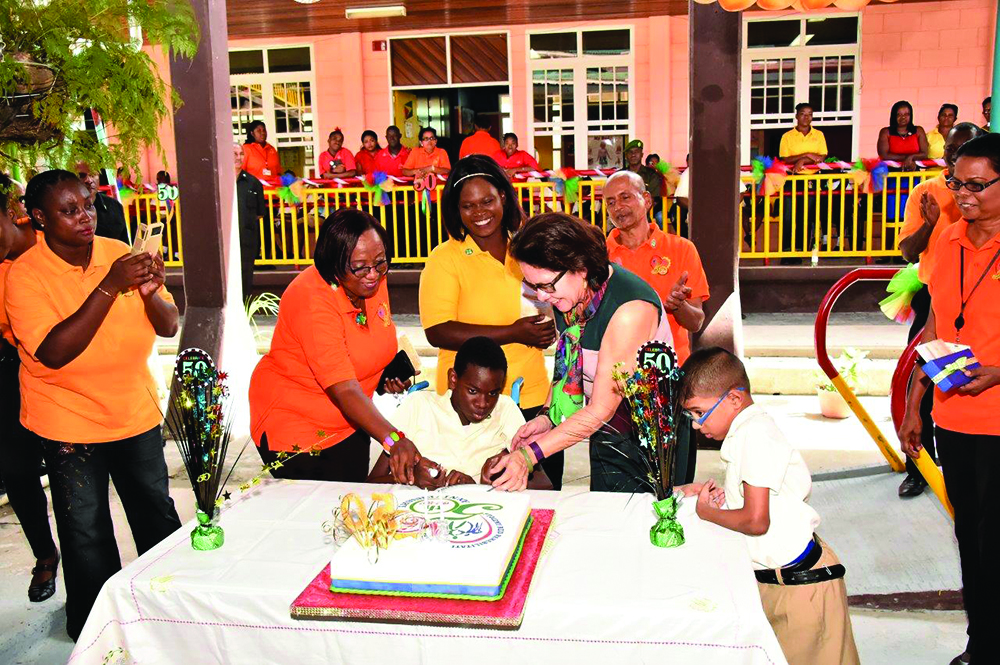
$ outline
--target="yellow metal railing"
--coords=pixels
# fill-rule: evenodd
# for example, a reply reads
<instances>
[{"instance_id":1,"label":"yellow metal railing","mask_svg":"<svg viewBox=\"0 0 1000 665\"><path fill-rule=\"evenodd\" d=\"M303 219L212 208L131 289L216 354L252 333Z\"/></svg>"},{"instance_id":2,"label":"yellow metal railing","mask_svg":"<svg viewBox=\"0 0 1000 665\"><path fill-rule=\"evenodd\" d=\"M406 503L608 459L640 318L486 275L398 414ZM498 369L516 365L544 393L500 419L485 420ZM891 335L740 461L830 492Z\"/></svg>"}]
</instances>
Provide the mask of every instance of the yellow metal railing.
<instances>
[{"instance_id":1,"label":"yellow metal railing","mask_svg":"<svg viewBox=\"0 0 1000 665\"><path fill-rule=\"evenodd\" d=\"M818 258L863 258L899 255L899 232L902 227L905 202L910 192L919 182L938 175L939 171L893 172L887 174L882 191L875 193L864 193L856 186L850 173L822 173L789 176L781 192L764 196L753 191L753 182L751 176L743 176L742 181L748 191L743 196L740 228L742 235L740 259L805 258L815 254Z\"/></svg>"},{"instance_id":2,"label":"yellow metal railing","mask_svg":"<svg viewBox=\"0 0 1000 665\"><path fill-rule=\"evenodd\" d=\"M898 243L906 197L920 181L936 175L938 171L888 173L883 190L868 195L855 186L850 173L824 173L788 176L781 192L765 196L755 193L751 176L745 176L740 219L735 229L741 236L740 259L771 259L816 257L865 259L883 256L899 256ZM362 187L307 189L299 203L284 202L273 189L265 191L268 212L259 222L261 252L255 264L300 267L312 264L317 235L324 219L339 207L356 207L367 211L382 223L389 237L395 264L423 264L434 247L448 238L437 202L421 205L421 194L408 186L398 186L389 191L391 201L383 207ZM578 200L569 203L552 182L527 182L514 184L520 204L529 217L547 211L566 211L609 232L610 226L600 192L604 181L580 181ZM183 255L180 233L181 200L173 201L174 213L169 217L167 203L158 201L155 194L134 195L124 205L131 233L139 222L155 217L165 223L164 256L167 267L182 266ZM662 198L662 228L676 234L682 230L682 212L669 197ZM439 198L444 187L439 185L434 198Z\"/></svg>"}]
</instances>

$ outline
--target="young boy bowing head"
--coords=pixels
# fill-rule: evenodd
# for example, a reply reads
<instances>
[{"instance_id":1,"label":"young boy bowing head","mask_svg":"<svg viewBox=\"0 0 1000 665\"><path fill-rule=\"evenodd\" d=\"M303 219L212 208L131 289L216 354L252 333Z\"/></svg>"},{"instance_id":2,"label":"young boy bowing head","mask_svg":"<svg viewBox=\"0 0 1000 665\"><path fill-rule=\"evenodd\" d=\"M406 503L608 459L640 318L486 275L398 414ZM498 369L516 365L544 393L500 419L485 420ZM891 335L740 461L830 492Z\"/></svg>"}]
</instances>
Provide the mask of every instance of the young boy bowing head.
<instances>
[{"instance_id":1,"label":"young boy bowing head","mask_svg":"<svg viewBox=\"0 0 1000 665\"><path fill-rule=\"evenodd\" d=\"M415 469L415 485L429 489L460 484L490 483L487 471L501 454L505 453L512 438L525 421L519 409L510 397L503 395L507 372L507 361L501 346L487 337L471 337L460 346L452 369L448 371L448 391L439 396L435 391L416 392L406 397L393 416L393 421L415 445L418 451L418 460ZM381 455L368 477L368 482L393 483L387 455Z\"/></svg>"},{"instance_id":2,"label":"young boy bowing head","mask_svg":"<svg viewBox=\"0 0 1000 665\"><path fill-rule=\"evenodd\" d=\"M719 347L696 351L683 365L684 378L680 390L681 405L689 413L694 427L709 438L723 441L719 455L725 466L725 481L720 489L713 480L681 486L685 496L697 496L696 512L700 518L745 535L765 613L790 665L835 665L859 663L847 607L844 570L835 553L815 532L821 518L806 502L811 486L811 475L799 452L789 444L771 416L753 402L745 368L736 356Z\"/></svg>"}]
</instances>

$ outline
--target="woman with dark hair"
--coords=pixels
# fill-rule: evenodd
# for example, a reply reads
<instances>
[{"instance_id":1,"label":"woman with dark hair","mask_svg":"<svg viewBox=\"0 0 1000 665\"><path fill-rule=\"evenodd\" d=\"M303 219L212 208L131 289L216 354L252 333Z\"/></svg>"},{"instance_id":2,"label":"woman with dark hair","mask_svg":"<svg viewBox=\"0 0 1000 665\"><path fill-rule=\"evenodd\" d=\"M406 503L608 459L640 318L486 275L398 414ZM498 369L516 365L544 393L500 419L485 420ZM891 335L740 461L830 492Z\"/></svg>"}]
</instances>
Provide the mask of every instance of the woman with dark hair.
<instances>
[{"instance_id":1,"label":"woman with dark hair","mask_svg":"<svg viewBox=\"0 0 1000 665\"><path fill-rule=\"evenodd\" d=\"M381 415L371 400L384 371L397 353L396 329L391 317L386 276L389 268L383 229L370 214L353 208L338 209L320 226L313 265L298 275L283 293L271 348L254 370L249 391L252 434L264 463L276 462L278 452L310 452L287 459L271 475L281 478L364 482L368 474L370 438L374 438L394 451L390 461L394 475L401 482L413 482L413 465L402 471L395 448L412 444ZM395 378L384 382L387 392L400 393L409 385Z\"/></svg>"},{"instance_id":2,"label":"woman with dark hair","mask_svg":"<svg viewBox=\"0 0 1000 665\"><path fill-rule=\"evenodd\" d=\"M923 128L913 124L913 109L908 101L897 101L892 107L888 126L882 128L879 135L877 148L880 159L902 162L902 170L914 170L918 167L915 162L927 158L928 148L927 138Z\"/></svg>"},{"instance_id":3,"label":"woman with dark hair","mask_svg":"<svg viewBox=\"0 0 1000 665\"><path fill-rule=\"evenodd\" d=\"M276 149L267 142L267 132L265 124L261 121L255 120L245 126L246 139L243 148L243 158L242 169L258 178L279 178L281 173L280 161Z\"/></svg>"},{"instance_id":4,"label":"woman with dark hair","mask_svg":"<svg viewBox=\"0 0 1000 665\"><path fill-rule=\"evenodd\" d=\"M375 170L376 159L381 149L378 140L377 134L371 130L365 130L362 135L362 148L355 154L356 174L359 178L367 175L371 175Z\"/></svg>"},{"instance_id":5,"label":"woman with dark hair","mask_svg":"<svg viewBox=\"0 0 1000 665\"><path fill-rule=\"evenodd\" d=\"M650 339L672 344L669 322L658 295L644 280L623 268L609 262L605 238L599 229L564 213L544 213L533 218L513 237L509 251L521 269L525 283L536 291L540 300L554 306L559 337L555 362L555 373L546 405L548 412L525 423L512 443L512 452L499 461L492 471L503 473L493 483L500 490L524 490L530 467L584 439L590 438L591 491L650 492L646 470L641 460L637 434L633 431L627 408L611 374L619 365L626 373L634 368L639 347Z\"/></svg>"},{"instance_id":6,"label":"woman with dark hair","mask_svg":"<svg viewBox=\"0 0 1000 665\"><path fill-rule=\"evenodd\" d=\"M954 126L957 120L958 108L955 104L946 103L941 106L937 118L937 124L931 131L926 134L928 146L927 158L932 159L942 159L944 156L944 149L946 140L949 133Z\"/></svg>"},{"instance_id":7,"label":"woman with dark hair","mask_svg":"<svg viewBox=\"0 0 1000 665\"><path fill-rule=\"evenodd\" d=\"M95 236L96 214L88 189L73 173L53 169L33 177L26 189L25 204L35 226L43 232L43 240L24 252L9 270L4 301L20 357L21 425L40 438L50 480L52 502L62 553L66 587L67 633L76 639L104 582L122 568L110 513L108 482L113 481L126 513L138 553L144 553L181 526L169 492L156 383L147 363L157 336L172 337L178 330L178 311L164 286L165 270L160 254L131 254L128 246L120 241Z\"/></svg>"},{"instance_id":8,"label":"woman with dark hair","mask_svg":"<svg viewBox=\"0 0 1000 665\"><path fill-rule=\"evenodd\" d=\"M521 273L508 248L510 237L520 226L524 216L512 185L496 161L484 155L471 155L457 162L444 188L442 217L450 238L432 251L421 274L419 299L421 320L429 342L439 348L437 371L437 389L442 395L447 390L449 369L453 367L457 350L470 337L485 336L501 344L509 364L505 394L510 395L513 380L523 378L519 404L528 419L537 415L548 394L548 379L542 351L556 339L553 321L534 308L523 308ZM561 486L562 458L561 454L544 467L556 490Z\"/></svg>"},{"instance_id":9,"label":"woman with dark hair","mask_svg":"<svg viewBox=\"0 0 1000 665\"><path fill-rule=\"evenodd\" d=\"M7 273L15 260L39 241L41 233L33 229L17 200L16 186L5 173L0 175L0 335L0 395L0 431L4 432L0 447L0 475L9 500L36 559L28 592L30 602L42 602L55 593L58 555L48 519L47 501L40 479L42 464L42 446L37 437L20 424L20 396L19 377L20 361L5 309L2 305Z\"/></svg>"},{"instance_id":10,"label":"woman with dark hair","mask_svg":"<svg viewBox=\"0 0 1000 665\"><path fill-rule=\"evenodd\" d=\"M1000 576L991 557L1000 520L995 504L1000 444L1000 314L1000 186L1000 135L989 134L968 141L957 151L957 160L947 183L963 218L942 231L934 249L934 264L928 285L932 305L922 335L922 344L937 340L968 345L981 366L963 372L971 381L945 393L934 386L933 418L938 456L941 462L947 493L953 507L963 583L963 600L968 619L968 650L952 662L983 663L995 652L992 642L992 604L1000 592ZM922 420L919 413L921 401L932 381L918 368L908 392L906 412L899 433L904 453L916 458L921 448Z\"/></svg>"}]
</instances>

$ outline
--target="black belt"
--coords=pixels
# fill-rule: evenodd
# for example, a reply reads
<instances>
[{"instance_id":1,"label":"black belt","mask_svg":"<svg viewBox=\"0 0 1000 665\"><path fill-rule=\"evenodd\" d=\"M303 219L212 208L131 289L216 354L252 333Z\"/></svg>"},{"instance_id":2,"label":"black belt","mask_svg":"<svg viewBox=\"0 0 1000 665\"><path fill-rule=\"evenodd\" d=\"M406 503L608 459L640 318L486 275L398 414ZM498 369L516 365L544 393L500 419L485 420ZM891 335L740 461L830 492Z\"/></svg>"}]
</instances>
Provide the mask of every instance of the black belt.
<instances>
[{"instance_id":1,"label":"black belt","mask_svg":"<svg viewBox=\"0 0 1000 665\"><path fill-rule=\"evenodd\" d=\"M841 564L812 569L820 559L823 550L819 541L814 535L813 546L808 554L799 562L791 566L779 569L754 570L755 576L758 582L765 584L780 585L798 585L818 583L843 578L846 572L845 567Z\"/></svg>"}]
</instances>

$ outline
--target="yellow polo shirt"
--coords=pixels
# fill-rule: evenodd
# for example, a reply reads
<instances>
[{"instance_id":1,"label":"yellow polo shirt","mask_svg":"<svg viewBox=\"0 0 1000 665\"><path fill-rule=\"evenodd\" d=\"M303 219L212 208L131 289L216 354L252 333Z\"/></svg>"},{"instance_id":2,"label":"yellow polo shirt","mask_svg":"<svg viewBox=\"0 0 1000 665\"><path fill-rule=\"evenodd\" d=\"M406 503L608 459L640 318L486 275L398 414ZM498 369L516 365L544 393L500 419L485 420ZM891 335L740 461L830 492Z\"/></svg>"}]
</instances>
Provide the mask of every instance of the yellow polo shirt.
<instances>
[{"instance_id":1,"label":"yellow polo shirt","mask_svg":"<svg viewBox=\"0 0 1000 665\"><path fill-rule=\"evenodd\" d=\"M479 248L468 234L464 240L449 239L432 251L421 274L419 290L419 307L422 326L425 330L439 324L451 321L479 325L509 325L521 317L522 274L515 260L508 254L504 265ZM542 350L520 344L503 345L508 364L507 383L503 393L509 396L512 383L519 377L525 378L521 393L520 407L526 409L542 405L547 397L550 380L545 367ZM453 367L456 351L440 349L438 354L437 391L442 394L447 388L447 370Z\"/></svg>"},{"instance_id":2,"label":"yellow polo shirt","mask_svg":"<svg viewBox=\"0 0 1000 665\"><path fill-rule=\"evenodd\" d=\"M482 422L463 425L458 414L451 405L451 390L441 395L431 391L421 391L407 396L392 416L391 422L407 435L424 457L439 464L447 470L457 470L470 476L478 483L484 463L491 457L509 447L511 439L525 421L520 411L509 397L501 395L492 414Z\"/></svg>"},{"instance_id":3,"label":"yellow polo shirt","mask_svg":"<svg viewBox=\"0 0 1000 665\"><path fill-rule=\"evenodd\" d=\"M782 136L779 149L779 159L809 153L814 153L827 156L828 150L824 134L815 127L811 127L809 133L804 135L794 127Z\"/></svg>"},{"instance_id":4,"label":"yellow polo shirt","mask_svg":"<svg viewBox=\"0 0 1000 665\"><path fill-rule=\"evenodd\" d=\"M928 146L928 151L927 155L929 159L939 159L943 158L945 141L945 138L938 130L936 126L934 129L926 133L926 137Z\"/></svg>"}]
</instances>

